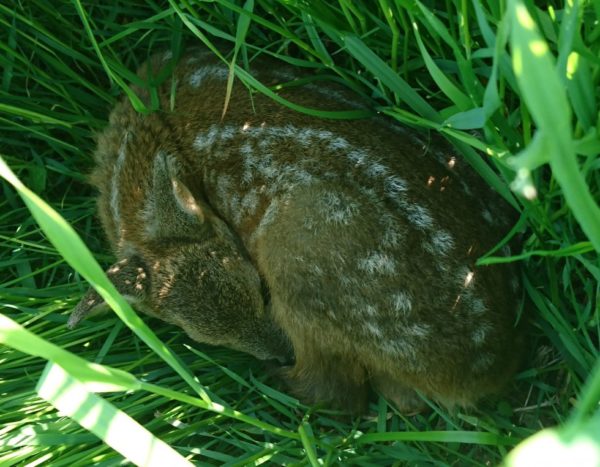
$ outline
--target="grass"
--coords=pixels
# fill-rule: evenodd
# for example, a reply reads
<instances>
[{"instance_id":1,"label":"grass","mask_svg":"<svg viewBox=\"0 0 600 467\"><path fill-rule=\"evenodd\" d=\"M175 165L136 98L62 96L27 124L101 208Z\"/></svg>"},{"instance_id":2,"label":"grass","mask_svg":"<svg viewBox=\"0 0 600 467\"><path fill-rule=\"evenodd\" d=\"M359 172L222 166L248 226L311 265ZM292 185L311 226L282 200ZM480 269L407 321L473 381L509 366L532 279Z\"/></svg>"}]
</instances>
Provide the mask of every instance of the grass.
<instances>
[{"instance_id":1,"label":"grass","mask_svg":"<svg viewBox=\"0 0 600 467\"><path fill-rule=\"evenodd\" d=\"M531 456L545 465L565 452L574 460L580 446L593 446L583 461L599 465L600 381L599 345L600 153L598 102L600 83L600 6L592 1L557 2L509 1L334 1L264 0L197 2L97 2L35 0L0 4L0 144L2 187L0 202L0 310L0 434L0 465L117 465L127 458L136 463L257 465L264 463L299 465L498 465L515 445L527 440L505 461L511 465L530 465ZM260 52L313 71L315 78L339 80L372 100L373 109L410 126L445 135L484 178L521 212L517 227L523 239L523 250L513 258L520 266L524 286L523 305L532 321L526 365L505 397L468 412L447 413L434 405L430 413L404 418L382 399L371 406L371 416L347 421L333 413L306 407L284 393L260 363L243 354L193 343L175 329L150 320L147 327L112 290L98 267L110 264L107 246L94 215L94 194L85 182L92 165L93 134L102 128L112 105L125 93L140 112L148 112L129 87L135 68L154 52L169 49L177 55L189 44L227 42L236 56L236 78L277 99L277 93L254 80L243 67ZM68 313L87 288L87 280L101 287L118 316L89 322L72 331L65 327ZM341 112L324 117L348 118L361 116ZM528 439L540 429L559 426ZM496 262L493 253L480 262Z\"/></svg>"}]
</instances>

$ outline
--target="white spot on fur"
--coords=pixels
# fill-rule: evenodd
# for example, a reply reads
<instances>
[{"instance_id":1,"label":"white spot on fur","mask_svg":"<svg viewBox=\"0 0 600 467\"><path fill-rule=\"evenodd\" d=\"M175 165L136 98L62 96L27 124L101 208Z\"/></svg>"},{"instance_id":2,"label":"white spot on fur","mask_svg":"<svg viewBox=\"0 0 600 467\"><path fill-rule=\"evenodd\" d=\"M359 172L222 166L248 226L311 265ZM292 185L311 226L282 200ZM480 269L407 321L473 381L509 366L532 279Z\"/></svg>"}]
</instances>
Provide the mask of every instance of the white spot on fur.
<instances>
[{"instance_id":1,"label":"white spot on fur","mask_svg":"<svg viewBox=\"0 0 600 467\"><path fill-rule=\"evenodd\" d=\"M440 229L434 233L429 237L428 241L422 243L423 248L427 251L435 255L439 255L446 256L454 247L454 240L451 234L444 230Z\"/></svg>"},{"instance_id":2,"label":"white spot on fur","mask_svg":"<svg viewBox=\"0 0 600 467\"><path fill-rule=\"evenodd\" d=\"M245 194L241 201L241 207L243 211L250 214L254 214L258 206L259 202L259 197L256 188L253 188Z\"/></svg>"},{"instance_id":3,"label":"white spot on fur","mask_svg":"<svg viewBox=\"0 0 600 467\"><path fill-rule=\"evenodd\" d=\"M326 222L329 223L341 225L348 225L359 211L359 205L355 202L332 191L326 191L319 198L318 205L320 213L324 216Z\"/></svg>"},{"instance_id":4,"label":"white spot on fur","mask_svg":"<svg viewBox=\"0 0 600 467\"><path fill-rule=\"evenodd\" d=\"M351 277L346 276L341 274L338 279L343 288L347 289L349 291L356 288L357 285L355 280ZM351 306L358 307L355 295L350 294L346 293L342 295L344 303L351 303Z\"/></svg>"},{"instance_id":5,"label":"white spot on fur","mask_svg":"<svg viewBox=\"0 0 600 467\"><path fill-rule=\"evenodd\" d=\"M389 340L384 340L378 341L381 345L381 350L387 355L392 357L396 357L399 355L410 362L413 367L417 367L421 365L416 358L416 351L413 344L405 341L401 339Z\"/></svg>"},{"instance_id":6,"label":"white spot on fur","mask_svg":"<svg viewBox=\"0 0 600 467\"><path fill-rule=\"evenodd\" d=\"M223 140L227 141L228 140L233 139L236 133L233 127L229 126L224 126L221 130L219 134L220 139Z\"/></svg>"},{"instance_id":7,"label":"white spot on fur","mask_svg":"<svg viewBox=\"0 0 600 467\"><path fill-rule=\"evenodd\" d=\"M493 216L492 216L491 212L487 209L483 209L482 214L482 216L487 223L489 224L493 224L494 222Z\"/></svg>"},{"instance_id":8,"label":"white spot on fur","mask_svg":"<svg viewBox=\"0 0 600 467\"><path fill-rule=\"evenodd\" d=\"M300 167L296 165L286 165L284 168L279 170L277 177L276 183L281 185L285 185L289 187L297 185L309 185L313 182L314 178L310 173Z\"/></svg>"},{"instance_id":9,"label":"white spot on fur","mask_svg":"<svg viewBox=\"0 0 600 467\"><path fill-rule=\"evenodd\" d=\"M332 138L329 142L329 148L333 150L343 150L347 149L351 146L350 145L347 140L342 137L334 137L336 138Z\"/></svg>"},{"instance_id":10,"label":"white spot on fur","mask_svg":"<svg viewBox=\"0 0 600 467\"><path fill-rule=\"evenodd\" d=\"M312 130L311 132L314 134L317 139L326 140L330 140L334 137L333 133L327 130Z\"/></svg>"},{"instance_id":11,"label":"white spot on fur","mask_svg":"<svg viewBox=\"0 0 600 467\"><path fill-rule=\"evenodd\" d=\"M227 80L228 76L228 70L222 66L214 65L207 65L197 70L190 75L189 80L189 84L194 87L199 87L206 78L210 78L217 79L223 81Z\"/></svg>"},{"instance_id":12,"label":"white spot on fur","mask_svg":"<svg viewBox=\"0 0 600 467\"><path fill-rule=\"evenodd\" d=\"M244 137L245 136L249 138L258 138L260 137L261 139L265 138L265 129L264 127L265 123L263 122L260 126L256 127L249 126L243 130Z\"/></svg>"},{"instance_id":13,"label":"white spot on fur","mask_svg":"<svg viewBox=\"0 0 600 467\"><path fill-rule=\"evenodd\" d=\"M277 167L273 163L273 155L269 153L266 153L261 155L259 159L256 163L257 170L263 177L269 180L273 179L278 176L278 171ZM275 184L271 184L269 188L269 192L273 193L277 188Z\"/></svg>"},{"instance_id":14,"label":"white spot on fur","mask_svg":"<svg viewBox=\"0 0 600 467\"><path fill-rule=\"evenodd\" d=\"M401 291L391 295L392 306L394 311L404 314L402 315L407 315L411 311L412 307L412 301L410 295L403 291Z\"/></svg>"},{"instance_id":15,"label":"white spot on fur","mask_svg":"<svg viewBox=\"0 0 600 467\"><path fill-rule=\"evenodd\" d=\"M383 334L380 328L374 324L370 322L368 322L364 324L363 329L365 329L368 333L373 335L378 338L382 338Z\"/></svg>"},{"instance_id":16,"label":"white spot on fur","mask_svg":"<svg viewBox=\"0 0 600 467\"><path fill-rule=\"evenodd\" d=\"M481 315L487 312L487 308L484 302L481 298L474 296L470 293L463 294L465 300L465 304L469 312L474 315Z\"/></svg>"},{"instance_id":17,"label":"white spot on fur","mask_svg":"<svg viewBox=\"0 0 600 467\"><path fill-rule=\"evenodd\" d=\"M194 148L198 150L203 150L211 148L216 142L219 131L218 127L216 125L212 125L208 131L203 133L198 134L194 141Z\"/></svg>"},{"instance_id":18,"label":"white spot on fur","mask_svg":"<svg viewBox=\"0 0 600 467\"><path fill-rule=\"evenodd\" d=\"M483 322L479 324L479 325L471 335L471 339L476 346L482 345L485 341L488 334L492 329L491 323Z\"/></svg>"},{"instance_id":19,"label":"white spot on fur","mask_svg":"<svg viewBox=\"0 0 600 467\"><path fill-rule=\"evenodd\" d=\"M250 157L254 156L254 151L251 144L247 141L246 141L241 145L240 150L241 154L246 157Z\"/></svg>"},{"instance_id":20,"label":"white spot on fur","mask_svg":"<svg viewBox=\"0 0 600 467\"><path fill-rule=\"evenodd\" d=\"M372 305L367 304L363 309L365 314L372 317L376 315L377 313L377 309Z\"/></svg>"},{"instance_id":21,"label":"white spot on fur","mask_svg":"<svg viewBox=\"0 0 600 467\"><path fill-rule=\"evenodd\" d=\"M378 162L374 162L368 165L365 173L370 177L375 178L379 177L384 176L386 175L389 169L385 166L382 164Z\"/></svg>"},{"instance_id":22,"label":"white spot on fur","mask_svg":"<svg viewBox=\"0 0 600 467\"><path fill-rule=\"evenodd\" d=\"M427 337L430 333L430 326L422 324L414 324L407 326L404 330L404 332L409 335L414 337L423 338Z\"/></svg>"},{"instance_id":23,"label":"white spot on fur","mask_svg":"<svg viewBox=\"0 0 600 467\"><path fill-rule=\"evenodd\" d=\"M384 190L386 195L391 198L395 198L402 193L407 191L407 182L403 179L399 177L395 176L387 177L384 183Z\"/></svg>"},{"instance_id":24,"label":"white spot on fur","mask_svg":"<svg viewBox=\"0 0 600 467\"><path fill-rule=\"evenodd\" d=\"M364 151L360 150L351 150L347 155L347 157L353 165L354 163L355 167L357 167L362 166L365 162L366 159L368 159L368 156Z\"/></svg>"},{"instance_id":25,"label":"white spot on fur","mask_svg":"<svg viewBox=\"0 0 600 467\"><path fill-rule=\"evenodd\" d=\"M300 129L293 126L293 125L288 124L282 127L264 127L266 131L266 135L270 137L281 138L297 138L302 131L306 131L306 129Z\"/></svg>"},{"instance_id":26,"label":"white spot on fur","mask_svg":"<svg viewBox=\"0 0 600 467\"><path fill-rule=\"evenodd\" d=\"M258 147L262 150L264 151L265 150L273 145L273 140L270 138L265 136L258 141Z\"/></svg>"},{"instance_id":27,"label":"white spot on fur","mask_svg":"<svg viewBox=\"0 0 600 467\"><path fill-rule=\"evenodd\" d=\"M247 184L251 183L254 178L254 172L258 163L255 157L255 154L251 145L247 141L240 147L240 151L243 157L243 162L244 170L242 176L242 180Z\"/></svg>"},{"instance_id":28,"label":"white spot on fur","mask_svg":"<svg viewBox=\"0 0 600 467\"><path fill-rule=\"evenodd\" d=\"M433 226L433 220L430 213L428 209L417 204L410 204L406 203L406 209L405 207L407 216L410 222L414 224L418 229L425 230L431 229Z\"/></svg>"},{"instance_id":29,"label":"white spot on fur","mask_svg":"<svg viewBox=\"0 0 600 467\"><path fill-rule=\"evenodd\" d=\"M388 255L378 252L371 252L368 257L358 261L358 268L370 274L393 274L396 270L396 261Z\"/></svg>"},{"instance_id":30,"label":"white spot on fur","mask_svg":"<svg viewBox=\"0 0 600 467\"><path fill-rule=\"evenodd\" d=\"M317 229L318 226L319 228L319 223L315 221L314 217L309 216L305 216L303 220L303 224L302 224L305 229L314 233L316 233Z\"/></svg>"}]
</instances>

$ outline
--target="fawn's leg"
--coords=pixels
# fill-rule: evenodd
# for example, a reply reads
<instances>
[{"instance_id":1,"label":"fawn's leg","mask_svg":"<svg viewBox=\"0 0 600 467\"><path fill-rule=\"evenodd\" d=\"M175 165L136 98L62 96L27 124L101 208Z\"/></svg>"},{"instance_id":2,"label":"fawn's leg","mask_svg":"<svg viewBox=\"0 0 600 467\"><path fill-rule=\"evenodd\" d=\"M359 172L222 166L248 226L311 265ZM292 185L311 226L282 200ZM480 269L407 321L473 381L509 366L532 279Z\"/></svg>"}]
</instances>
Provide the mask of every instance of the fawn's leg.
<instances>
[{"instance_id":1,"label":"fawn's leg","mask_svg":"<svg viewBox=\"0 0 600 467\"><path fill-rule=\"evenodd\" d=\"M423 411L427 408L427 404L421 399L414 389L412 389L386 373L377 373L371 376L371 386L382 395L398 409L403 414L408 416L415 415Z\"/></svg>"},{"instance_id":2,"label":"fawn's leg","mask_svg":"<svg viewBox=\"0 0 600 467\"><path fill-rule=\"evenodd\" d=\"M282 375L291 392L302 401L310 405L318 405L322 404L326 407L340 409L348 412L353 415L362 414L366 409L368 384L365 370L358 361L346 352L340 352L332 342L336 339L328 339L322 336L319 329L301 328L292 329L284 328L291 340L295 357L295 366L282 369Z\"/></svg>"},{"instance_id":3,"label":"fawn's leg","mask_svg":"<svg viewBox=\"0 0 600 467\"><path fill-rule=\"evenodd\" d=\"M303 402L310 405L322 405L328 408L340 409L353 415L357 415L365 412L367 403L367 386L365 382L365 371L361 368L349 368L345 362L338 356L329 354L312 355L300 354L295 349L297 361L295 365L283 371L283 376L292 393Z\"/></svg>"}]
</instances>

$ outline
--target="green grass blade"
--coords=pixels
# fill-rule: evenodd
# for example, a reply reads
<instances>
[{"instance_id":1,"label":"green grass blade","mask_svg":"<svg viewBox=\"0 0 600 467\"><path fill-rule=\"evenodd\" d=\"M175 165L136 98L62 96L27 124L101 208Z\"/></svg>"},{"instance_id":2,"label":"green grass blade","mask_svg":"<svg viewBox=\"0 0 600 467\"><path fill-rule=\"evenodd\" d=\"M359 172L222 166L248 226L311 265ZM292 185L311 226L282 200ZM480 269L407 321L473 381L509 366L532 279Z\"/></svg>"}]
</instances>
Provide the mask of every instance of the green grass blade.
<instances>
[{"instance_id":1,"label":"green grass blade","mask_svg":"<svg viewBox=\"0 0 600 467\"><path fill-rule=\"evenodd\" d=\"M413 110L419 115L434 122L439 122L441 118L437 112L421 97L377 55L365 45L363 41L356 36L351 34L343 35L343 42L349 53L363 65L370 72L376 76L393 92Z\"/></svg>"},{"instance_id":2,"label":"green grass blade","mask_svg":"<svg viewBox=\"0 0 600 467\"><path fill-rule=\"evenodd\" d=\"M308 422L304 422L299 426L298 430L301 440L306 452L306 455L309 461L311 466L316 467L322 465L317 456L314 441L314 435L311 427Z\"/></svg>"},{"instance_id":3,"label":"green grass blade","mask_svg":"<svg viewBox=\"0 0 600 467\"><path fill-rule=\"evenodd\" d=\"M418 25L415 20L411 18L416 39L424 61L430 74L442 92L451 99L454 104L462 111L468 110L472 105L470 99L462 92L458 88L441 70L434 61L425 46L421 38Z\"/></svg>"},{"instance_id":4,"label":"green grass blade","mask_svg":"<svg viewBox=\"0 0 600 467\"><path fill-rule=\"evenodd\" d=\"M84 29L105 71L110 78L116 82L127 95L136 111L145 113L149 111L141 100L125 82L121 77L113 72L106 59L95 38L94 32L92 30L89 23L88 17L80 1L81 0L73 0L74 5L80 17L84 27Z\"/></svg>"},{"instance_id":5,"label":"green grass blade","mask_svg":"<svg viewBox=\"0 0 600 467\"><path fill-rule=\"evenodd\" d=\"M372 433L363 435L357 438L357 442L361 444L377 442L404 441L423 441L447 443L479 444L482 445L514 445L519 441L507 436L503 436L491 433L464 431L429 431L421 433L415 432L400 432Z\"/></svg>"},{"instance_id":6,"label":"green grass blade","mask_svg":"<svg viewBox=\"0 0 600 467\"><path fill-rule=\"evenodd\" d=\"M451 117L444 121L443 125L452 128L461 130L476 129L482 128L487 120L485 108L481 107L477 107L463 112L459 112L451 116Z\"/></svg>"},{"instance_id":7,"label":"green grass blade","mask_svg":"<svg viewBox=\"0 0 600 467\"><path fill-rule=\"evenodd\" d=\"M595 366L592 371L581 392L581 396L574 412L566 427L567 433L573 436L582 429L588 415L595 412L597 418L599 413L598 407L600 400L600 359L598 359ZM600 442L598 447L600 450Z\"/></svg>"},{"instance_id":8,"label":"green grass blade","mask_svg":"<svg viewBox=\"0 0 600 467\"><path fill-rule=\"evenodd\" d=\"M513 12L511 36L511 45L513 53L513 67L524 99L543 137L549 141L545 146L550 151L548 155L554 176L561 186L566 200L582 228L598 252L600 252L600 209L591 194L583 177L578 168L570 131L570 109L565 92L556 73L551 54L545 41L540 35L534 22L523 2L519 0L512 0L510 4ZM542 81L545 86L539 86Z\"/></svg>"},{"instance_id":9,"label":"green grass blade","mask_svg":"<svg viewBox=\"0 0 600 467\"><path fill-rule=\"evenodd\" d=\"M39 337L4 315L0 314L0 342L22 352L60 363L63 368L76 377L91 391L100 392L135 390L141 388L140 383L135 377L128 373L120 370L89 362Z\"/></svg>"},{"instance_id":10,"label":"green grass blade","mask_svg":"<svg viewBox=\"0 0 600 467\"><path fill-rule=\"evenodd\" d=\"M319 57L320 61L328 67L331 67L333 64L333 60L331 56L327 50L316 29L312 16L306 12L302 11L302 18L310 41Z\"/></svg>"},{"instance_id":11,"label":"green grass blade","mask_svg":"<svg viewBox=\"0 0 600 467\"><path fill-rule=\"evenodd\" d=\"M226 88L226 92L225 97L221 120L224 118L230 101L235 75L235 67L238 53L242 47L250 25L250 17L247 13L251 14L254 8L254 0L246 0L246 1L243 7L245 13L240 13L237 24L234 49L233 56L229 65L229 70Z\"/></svg>"},{"instance_id":12,"label":"green grass blade","mask_svg":"<svg viewBox=\"0 0 600 467\"><path fill-rule=\"evenodd\" d=\"M58 365L49 362L37 386L38 394L53 405L59 410L96 435L137 466L144 466L161 467L166 465L173 466L190 466L193 465L175 451L167 444L153 435L129 416L98 396L88 391L84 385L70 375Z\"/></svg>"},{"instance_id":13,"label":"green grass blade","mask_svg":"<svg viewBox=\"0 0 600 467\"><path fill-rule=\"evenodd\" d=\"M595 90L591 83L593 83L591 67L587 58L574 51L569 54L566 71L568 94L573 107L573 110L584 130L594 128L596 118L598 113L597 100Z\"/></svg>"},{"instance_id":14,"label":"green grass blade","mask_svg":"<svg viewBox=\"0 0 600 467\"><path fill-rule=\"evenodd\" d=\"M57 119L53 117L39 113L34 111L28 110L14 106L8 104L0 103L0 112L3 112L21 117L26 118L34 122L39 123L51 124L63 126L68 128L71 127L71 124L62 120Z\"/></svg>"},{"instance_id":15,"label":"green grass blade","mask_svg":"<svg viewBox=\"0 0 600 467\"><path fill-rule=\"evenodd\" d=\"M83 242L72 228L59 214L23 185L0 156L0 176L9 182L18 192L42 229L65 259L94 287L106 302L124 322L129 327L155 352L162 358L199 394L209 402L210 398L204 389L176 357L169 348L162 343L132 309L125 299L118 293L114 286L108 279Z\"/></svg>"},{"instance_id":16,"label":"green grass blade","mask_svg":"<svg viewBox=\"0 0 600 467\"><path fill-rule=\"evenodd\" d=\"M234 419L241 420L277 435L293 438L298 438L296 434L259 421L217 403L194 398L176 391L165 389L155 385L141 382L131 374L121 370L94 363L91 363L44 340L24 328L9 318L0 313L0 343L10 346L22 352L40 357L59 364L64 370L77 379L78 383L88 391L98 392L131 391L143 389L167 397L172 400L179 400Z\"/></svg>"},{"instance_id":17,"label":"green grass blade","mask_svg":"<svg viewBox=\"0 0 600 467\"><path fill-rule=\"evenodd\" d=\"M299 440L301 436L296 433L261 421L253 417L246 415L239 411L226 407L221 404L212 401L208 402L204 400L189 396L185 394L155 385L147 383L142 383L142 389L161 395L173 400L176 400L220 414L232 419L238 420L258 428L263 431L279 436Z\"/></svg>"},{"instance_id":18,"label":"green grass blade","mask_svg":"<svg viewBox=\"0 0 600 467\"><path fill-rule=\"evenodd\" d=\"M245 83L260 92L285 106L302 113L322 118L348 120L366 118L373 116L373 112L369 110L357 110L335 111L326 111L308 108L291 102L281 97L260 82L244 69L236 65L236 75Z\"/></svg>"}]
</instances>

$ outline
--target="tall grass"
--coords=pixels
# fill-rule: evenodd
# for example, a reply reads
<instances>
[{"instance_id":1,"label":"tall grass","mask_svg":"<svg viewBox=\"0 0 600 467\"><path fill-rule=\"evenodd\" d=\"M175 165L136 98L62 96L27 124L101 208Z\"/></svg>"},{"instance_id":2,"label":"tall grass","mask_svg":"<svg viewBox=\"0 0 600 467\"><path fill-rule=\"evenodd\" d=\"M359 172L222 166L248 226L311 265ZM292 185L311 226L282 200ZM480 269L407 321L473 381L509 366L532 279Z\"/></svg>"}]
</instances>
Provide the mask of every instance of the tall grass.
<instances>
[{"instance_id":1,"label":"tall grass","mask_svg":"<svg viewBox=\"0 0 600 467\"><path fill-rule=\"evenodd\" d=\"M600 5L590 1L551 2L474 0L418 1L283 0L126 2L10 1L0 4L0 174L3 178L0 202L0 408L0 465L116 465L126 458L137 464L196 464L389 465L485 465L501 463L512 447L527 439L505 462L512 465L573 459L586 449L583 461L600 463L599 423L600 377L599 349L600 153L598 102L600 83ZM505 397L468 412L447 413L433 404L431 413L404 418L382 399L371 405L370 416L352 420L304 406L283 392L260 364L242 353L192 343L174 328L140 320L116 293L100 269L111 262L94 213L94 195L84 180L91 168L94 133L103 127L110 108L124 93L140 113L149 111L129 86L138 80L133 71L153 52L168 49L179 55L186 45L228 43L233 53L225 57L238 79L278 100L277 92L259 83L244 69L254 56L264 53L312 72L315 79L339 80L372 101L373 110L422 131L437 132L449 139L487 182L521 213L515 229L523 237L523 249L512 258L522 267L523 306L532 322L526 365ZM86 323L73 331L65 327L67 315L89 284L96 286L118 315ZM364 113L323 113L295 107L300 111L327 118L360 118ZM492 253L479 262L500 261ZM559 426L530 439L540 429Z\"/></svg>"}]
</instances>

